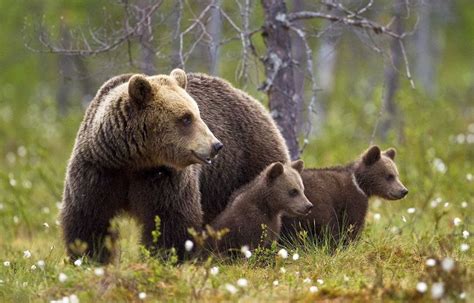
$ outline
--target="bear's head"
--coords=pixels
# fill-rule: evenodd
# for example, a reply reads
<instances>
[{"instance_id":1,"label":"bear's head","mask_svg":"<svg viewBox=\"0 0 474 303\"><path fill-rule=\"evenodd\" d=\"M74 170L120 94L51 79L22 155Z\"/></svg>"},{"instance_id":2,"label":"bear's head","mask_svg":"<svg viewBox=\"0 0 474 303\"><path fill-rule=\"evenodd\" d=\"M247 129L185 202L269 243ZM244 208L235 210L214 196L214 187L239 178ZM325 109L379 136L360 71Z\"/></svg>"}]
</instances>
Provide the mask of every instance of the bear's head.
<instances>
[{"instance_id":1,"label":"bear's head","mask_svg":"<svg viewBox=\"0 0 474 303\"><path fill-rule=\"evenodd\" d=\"M201 118L198 106L194 99L186 91L187 77L184 71L180 69L175 69L168 75L145 76L138 74L131 77L128 83L128 94L131 102L140 114L135 124L145 129L144 134L147 138L144 142L145 148L153 165L165 165L180 169L192 164L201 163L209 164L224 145L215 137Z\"/></svg>"},{"instance_id":2,"label":"bear's head","mask_svg":"<svg viewBox=\"0 0 474 303\"><path fill-rule=\"evenodd\" d=\"M291 217L300 216L309 214L314 205L308 200L304 194L304 187L302 179L300 175L304 168L304 164L302 160L293 161L290 165L285 165L279 162L276 162L269 165L264 172L264 175L266 179L266 185L271 202L270 206L274 211L279 213L281 212Z\"/></svg>"},{"instance_id":3,"label":"bear's head","mask_svg":"<svg viewBox=\"0 0 474 303\"><path fill-rule=\"evenodd\" d=\"M391 148L382 152L378 146L372 146L367 151L362 154L361 158L357 163L355 174L356 181L361 189L369 196L378 196L385 199L392 200L396 200L401 199L408 194L408 189L400 182L398 170L394 162L396 154L395 149Z\"/></svg>"}]
</instances>

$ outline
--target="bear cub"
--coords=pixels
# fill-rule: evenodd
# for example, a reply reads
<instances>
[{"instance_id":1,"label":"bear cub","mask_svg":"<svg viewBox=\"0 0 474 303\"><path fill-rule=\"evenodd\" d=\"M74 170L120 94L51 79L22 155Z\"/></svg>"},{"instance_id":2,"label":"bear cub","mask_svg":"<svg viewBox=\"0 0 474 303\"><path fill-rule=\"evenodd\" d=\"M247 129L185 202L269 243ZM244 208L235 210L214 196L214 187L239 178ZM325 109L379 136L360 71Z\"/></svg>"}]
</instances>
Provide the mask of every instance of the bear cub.
<instances>
[{"instance_id":1,"label":"bear cub","mask_svg":"<svg viewBox=\"0 0 474 303\"><path fill-rule=\"evenodd\" d=\"M282 215L291 216L303 216L309 214L313 206L304 195L304 186L300 175L303 170L303 161L299 160L286 165L279 162L272 163L263 170L254 180L240 188L232 195L226 208L210 225L213 230L218 231L228 229L221 239L208 239L208 248L212 251L225 254L229 250L240 250L243 245L253 249L259 246L267 247L279 237L281 226Z\"/></svg>"},{"instance_id":2,"label":"bear cub","mask_svg":"<svg viewBox=\"0 0 474 303\"><path fill-rule=\"evenodd\" d=\"M396 200L404 198L408 192L407 188L401 183L397 168L394 162L396 151L392 148L382 152L378 146L372 146L355 161L345 166L317 169L305 169L302 174L303 181L305 188L305 194L314 206L313 212L309 215L296 218L284 218L282 230L282 235L293 240L298 232L305 231L309 237L320 241L325 239L331 244L336 244L342 240L346 243L357 238L363 228L368 207L369 197L376 196L389 200Z\"/></svg>"}]
</instances>

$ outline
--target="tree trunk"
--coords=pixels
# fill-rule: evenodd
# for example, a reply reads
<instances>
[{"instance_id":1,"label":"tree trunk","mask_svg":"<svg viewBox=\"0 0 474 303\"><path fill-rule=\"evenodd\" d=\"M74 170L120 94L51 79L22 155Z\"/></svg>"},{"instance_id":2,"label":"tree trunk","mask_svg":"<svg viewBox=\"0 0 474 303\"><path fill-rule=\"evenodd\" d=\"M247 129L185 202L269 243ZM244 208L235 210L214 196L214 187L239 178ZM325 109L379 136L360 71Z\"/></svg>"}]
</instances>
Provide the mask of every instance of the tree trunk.
<instances>
[{"instance_id":1,"label":"tree trunk","mask_svg":"<svg viewBox=\"0 0 474 303\"><path fill-rule=\"evenodd\" d=\"M415 75L421 88L429 95L432 96L434 92L434 81L433 58L433 40L431 25L431 12L432 8L430 3L426 3L425 5L420 5L419 10L419 14L420 18L417 32L415 38L415 44L417 56L417 60L415 62Z\"/></svg>"},{"instance_id":2,"label":"tree trunk","mask_svg":"<svg viewBox=\"0 0 474 303\"><path fill-rule=\"evenodd\" d=\"M384 141L387 137L389 130L394 127L399 117L398 109L395 100L396 93L399 87L399 72L402 65L402 52L399 41L396 39L392 39L391 44L391 54L392 64L387 63L385 71L385 93L383 101L384 114L385 116L381 123L380 134ZM402 11L405 4L404 0L397 0L394 5L393 17L394 15L393 30L400 35L403 31Z\"/></svg>"},{"instance_id":3,"label":"tree trunk","mask_svg":"<svg viewBox=\"0 0 474 303\"><path fill-rule=\"evenodd\" d=\"M150 16L140 27L138 30L140 35L139 42L141 57L140 64L140 68L144 74L148 75L152 75L156 73L155 58L155 51L152 43L153 41L152 16ZM145 14L148 13L143 9L142 13ZM145 3L141 3L142 7L146 4Z\"/></svg>"},{"instance_id":4,"label":"tree trunk","mask_svg":"<svg viewBox=\"0 0 474 303\"><path fill-rule=\"evenodd\" d=\"M306 67L305 58L306 56L304 42L298 35L294 34L292 37L291 42L293 53L293 57L297 64L294 69L294 73L295 91L296 101L298 105L297 126L297 131L301 132L306 118L310 117L310 115L305 115L304 107L305 93L305 65ZM304 0L293 0L293 7L292 11L296 12L304 10ZM301 28L302 26L302 21L295 21L294 25Z\"/></svg>"},{"instance_id":5,"label":"tree trunk","mask_svg":"<svg viewBox=\"0 0 474 303\"><path fill-rule=\"evenodd\" d=\"M271 113L279 128L285 140L289 150L291 158L295 159L299 157L299 149L297 137L297 118L299 105L297 95L295 92L295 85L291 55L292 51L291 46L291 40L289 30L285 23L287 11L284 0L260 0L264 9L265 19L263 31L263 37L267 50L264 61L266 76L266 80L261 89L267 92L269 99L269 104Z\"/></svg>"},{"instance_id":6,"label":"tree trunk","mask_svg":"<svg viewBox=\"0 0 474 303\"><path fill-rule=\"evenodd\" d=\"M56 99L60 115L66 115L69 105L69 101L73 86L72 83L72 79L74 70L73 61L73 57L65 54L58 55L58 63L60 79L58 89L56 96ZM65 48L69 48L71 44L71 38L69 28L65 22L62 22L60 28L60 34L62 43Z\"/></svg>"},{"instance_id":7,"label":"tree trunk","mask_svg":"<svg viewBox=\"0 0 474 303\"><path fill-rule=\"evenodd\" d=\"M210 22L208 26L208 32L212 39L209 46L209 53L210 57L209 62L209 73L212 75L217 75L219 64L219 42L221 38L221 17L220 12L218 8L220 5L220 1L216 1L216 7L211 9L211 18Z\"/></svg>"}]
</instances>

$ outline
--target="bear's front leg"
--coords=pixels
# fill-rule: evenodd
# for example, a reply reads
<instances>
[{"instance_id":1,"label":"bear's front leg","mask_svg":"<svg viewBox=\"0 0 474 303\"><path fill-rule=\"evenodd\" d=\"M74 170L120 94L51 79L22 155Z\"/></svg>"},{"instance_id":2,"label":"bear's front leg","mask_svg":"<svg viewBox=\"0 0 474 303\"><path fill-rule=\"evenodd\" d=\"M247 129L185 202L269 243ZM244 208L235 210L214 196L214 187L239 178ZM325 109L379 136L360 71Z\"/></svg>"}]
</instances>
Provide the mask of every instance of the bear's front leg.
<instances>
[{"instance_id":1,"label":"bear's front leg","mask_svg":"<svg viewBox=\"0 0 474 303\"><path fill-rule=\"evenodd\" d=\"M61 213L61 225L68 254L72 261L79 258L87 257L94 261L102 263L109 263L114 253L114 244L119 232L111 230L110 222L124 206L124 198L127 194L122 190L127 187L116 177L102 170L97 170L84 164L77 165L73 160L68 172L63 199L63 207Z\"/></svg>"},{"instance_id":2,"label":"bear's front leg","mask_svg":"<svg viewBox=\"0 0 474 303\"><path fill-rule=\"evenodd\" d=\"M160 168L136 173L132 179L130 187L129 196L132 214L137 218L142 227L142 244L151 251L159 253L163 249L167 250L172 248L176 249L179 259L182 261L186 254L185 245L185 240L192 239L188 231L190 227L198 231L202 228L202 213L200 201L200 197L198 171L198 167L192 166L180 171L169 168ZM159 235L158 239L154 239L153 233L157 228L155 224L157 215L160 218Z\"/></svg>"}]
</instances>

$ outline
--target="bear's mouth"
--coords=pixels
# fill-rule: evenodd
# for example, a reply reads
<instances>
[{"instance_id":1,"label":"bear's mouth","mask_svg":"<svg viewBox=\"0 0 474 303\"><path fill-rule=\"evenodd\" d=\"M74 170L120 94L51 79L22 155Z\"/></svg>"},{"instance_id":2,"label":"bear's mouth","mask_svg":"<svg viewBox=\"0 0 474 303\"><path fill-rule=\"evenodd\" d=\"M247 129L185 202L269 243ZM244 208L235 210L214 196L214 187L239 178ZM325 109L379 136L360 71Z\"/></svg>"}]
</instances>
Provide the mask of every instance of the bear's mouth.
<instances>
[{"instance_id":1,"label":"bear's mouth","mask_svg":"<svg viewBox=\"0 0 474 303\"><path fill-rule=\"evenodd\" d=\"M210 156L204 156L199 154L193 150L192 152L195 158L199 160L199 162L203 163L204 164L212 164L212 158L211 160Z\"/></svg>"}]
</instances>

